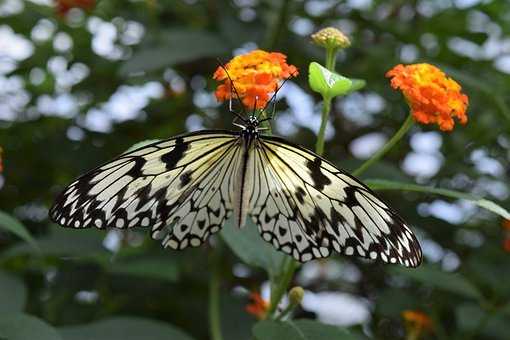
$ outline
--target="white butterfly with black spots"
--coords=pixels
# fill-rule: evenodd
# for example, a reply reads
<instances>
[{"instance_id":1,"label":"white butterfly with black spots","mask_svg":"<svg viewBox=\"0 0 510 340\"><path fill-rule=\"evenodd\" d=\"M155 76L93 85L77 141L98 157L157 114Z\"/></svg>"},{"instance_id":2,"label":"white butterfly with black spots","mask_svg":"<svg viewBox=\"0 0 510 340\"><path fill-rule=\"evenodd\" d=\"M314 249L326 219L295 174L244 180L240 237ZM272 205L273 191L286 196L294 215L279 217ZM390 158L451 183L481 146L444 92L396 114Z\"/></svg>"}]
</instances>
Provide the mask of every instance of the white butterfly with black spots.
<instances>
[{"instance_id":1,"label":"white butterfly with black spots","mask_svg":"<svg viewBox=\"0 0 510 340\"><path fill-rule=\"evenodd\" d=\"M220 231L224 222L232 215L238 227L242 228L248 215L252 218L264 240L301 262L329 256L333 250L341 254L358 256L411 267L417 267L422 261L421 248L415 236L406 223L387 205L362 183L313 152L278 137L261 135L256 117L251 117L241 131L204 130L153 143L128 152L80 177L66 188L50 210L50 216L57 223L65 227L80 228L117 228L150 227L152 239L162 239L163 246L175 249L200 246L211 235Z\"/></svg>"}]
</instances>

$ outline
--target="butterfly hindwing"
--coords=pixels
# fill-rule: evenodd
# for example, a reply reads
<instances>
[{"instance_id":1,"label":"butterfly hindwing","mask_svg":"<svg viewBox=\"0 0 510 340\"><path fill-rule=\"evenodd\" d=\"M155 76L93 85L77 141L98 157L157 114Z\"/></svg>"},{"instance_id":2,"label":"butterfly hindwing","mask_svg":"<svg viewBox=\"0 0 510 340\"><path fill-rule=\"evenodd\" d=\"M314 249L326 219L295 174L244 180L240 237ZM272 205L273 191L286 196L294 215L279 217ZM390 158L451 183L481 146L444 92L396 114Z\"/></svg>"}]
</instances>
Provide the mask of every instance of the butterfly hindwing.
<instances>
[{"instance_id":1,"label":"butterfly hindwing","mask_svg":"<svg viewBox=\"0 0 510 340\"><path fill-rule=\"evenodd\" d=\"M150 144L126 153L84 175L68 186L58 198L50 211L51 218L64 227L85 228L91 227L104 228L152 227L152 238L163 238L163 245L177 249L182 249L188 246L197 246L204 242L209 235L218 231L232 210L230 197L234 188L225 178L232 177L231 166L239 153L238 134L226 131L201 131Z\"/></svg>"},{"instance_id":2,"label":"butterfly hindwing","mask_svg":"<svg viewBox=\"0 0 510 340\"><path fill-rule=\"evenodd\" d=\"M346 255L352 255L415 267L421 263L421 249L414 234L398 215L363 184L314 153L277 137L262 136L259 140L256 150L255 174L253 199L251 203L252 217L264 239L301 262L328 256L333 250Z\"/></svg>"}]
</instances>

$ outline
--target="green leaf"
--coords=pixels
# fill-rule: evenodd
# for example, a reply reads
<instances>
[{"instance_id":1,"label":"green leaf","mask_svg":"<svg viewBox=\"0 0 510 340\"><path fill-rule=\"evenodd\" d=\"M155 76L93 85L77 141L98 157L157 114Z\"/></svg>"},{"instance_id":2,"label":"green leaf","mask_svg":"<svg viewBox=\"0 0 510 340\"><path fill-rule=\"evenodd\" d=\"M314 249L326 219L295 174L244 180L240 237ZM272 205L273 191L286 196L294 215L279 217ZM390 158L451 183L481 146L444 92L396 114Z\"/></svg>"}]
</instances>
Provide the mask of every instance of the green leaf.
<instances>
[{"instance_id":1,"label":"green leaf","mask_svg":"<svg viewBox=\"0 0 510 340\"><path fill-rule=\"evenodd\" d=\"M32 316L24 314L0 313L0 337L10 340L31 340L35 339L40 340L61 340L61 337L54 328L42 320Z\"/></svg>"},{"instance_id":2,"label":"green leaf","mask_svg":"<svg viewBox=\"0 0 510 340\"><path fill-rule=\"evenodd\" d=\"M95 229L79 229L79 230L64 228L55 225L47 236L38 239L38 244L40 251L36 253L48 256L72 256L78 258L82 258L86 257L90 258L99 255L97 254L110 255L103 247L102 243L105 235L104 231L100 231ZM8 257L29 254L34 254L34 249L24 244L20 244L12 247L2 254L3 257Z\"/></svg>"},{"instance_id":3,"label":"green leaf","mask_svg":"<svg viewBox=\"0 0 510 340\"><path fill-rule=\"evenodd\" d=\"M192 340L193 338L186 334L176 327L170 324L159 321L135 317L116 317L95 322L88 324L76 326L71 326L59 328L59 332L65 340L138 340L142 339L159 340Z\"/></svg>"},{"instance_id":4,"label":"green leaf","mask_svg":"<svg viewBox=\"0 0 510 340\"><path fill-rule=\"evenodd\" d=\"M366 85L366 81L362 79L355 79L351 78L350 80L352 81L351 88L350 86L349 92L352 92L357 91L365 87Z\"/></svg>"},{"instance_id":5,"label":"green leaf","mask_svg":"<svg viewBox=\"0 0 510 340\"><path fill-rule=\"evenodd\" d=\"M263 240L258 231L258 227L250 220L247 220L246 226L241 230L237 229L234 225L231 218L225 224L220 234L223 239L237 256L244 262L247 264L265 269L271 274L278 274L279 270L281 269L282 263L286 255L284 253L276 251L270 244Z\"/></svg>"},{"instance_id":6,"label":"green leaf","mask_svg":"<svg viewBox=\"0 0 510 340\"><path fill-rule=\"evenodd\" d=\"M176 65L181 63L190 62L206 57L217 57L228 52L229 48L220 37L210 32L194 30L173 30L164 32L166 37L153 46L142 47L139 51L135 52L133 56L121 66L119 73L125 76L132 73L152 71Z\"/></svg>"},{"instance_id":7,"label":"green leaf","mask_svg":"<svg viewBox=\"0 0 510 340\"><path fill-rule=\"evenodd\" d=\"M130 257L118 262L114 262L108 267L108 271L112 273L133 276L142 278L146 278L175 282L178 278L178 269L175 263L168 257L154 258L137 259Z\"/></svg>"},{"instance_id":8,"label":"green leaf","mask_svg":"<svg viewBox=\"0 0 510 340\"><path fill-rule=\"evenodd\" d=\"M398 267L391 267L389 270L396 274L404 276L431 287L463 296L469 298L478 299L482 299L483 297L480 291L460 273L453 273L442 271L441 269L428 265L424 264L416 269L410 270Z\"/></svg>"},{"instance_id":9,"label":"green leaf","mask_svg":"<svg viewBox=\"0 0 510 340\"><path fill-rule=\"evenodd\" d=\"M326 68L315 62L309 64L309 84L312 90L321 94L324 99L331 99L338 96L347 94L350 90L353 83L350 79L330 71ZM357 87L361 84L357 83Z\"/></svg>"},{"instance_id":10,"label":"green leaf","mask_svg":"<svg viewBox=\"0 0 510 340\"><path fill-rule=\"evenodd\" d=\"M338 327L324 324L310 320L302 320L279 322L266 320L257 323L253 328L253 333L257 340L291 339L296 340L328 340L332 339L339 340L344 340L359 339L359 337L351 334L345 329Z\"/></svg>"},{"instance_id":11,"label":"green leaf","mask_svg":"<svg viewBox=\"0 0 510 340\"><path fill-rule=\"evenodd\" d=\"M480 207L499 215L506 219L510 219L510 212L493 202L488 200L484 199L465 193L447 189L436 188L407 183L393 181L372 179L373 180L365 180L364 183L374 190L396 190L411 191L435 194L458 199L462 199L470 201L474 203Z\"/></svg>"},{"instance_id":12,"label":"green leaf","mask_svg":"<svg viewBox=\"0 0 510 340\"><path fill-rule=\"evenodd\" d=\"M0 313L6 313L21 312L24 308L26 300L27 293L26 288L22 280L17 277L4 272L0 271Z\"/></svg>"},{"instance_id":13,"label":"green leaf","mask_svg":"<svg viewBox=\"0 0 510 340\"><path fill-rule=\"evenodd\" d=\"M34 238L30 234L27 229L20 221L8 214L0 210L0 228L13 233L18 236L29 244L35 249L37 250L38 248L37 244Z\"/></svg>"}]
</instances>

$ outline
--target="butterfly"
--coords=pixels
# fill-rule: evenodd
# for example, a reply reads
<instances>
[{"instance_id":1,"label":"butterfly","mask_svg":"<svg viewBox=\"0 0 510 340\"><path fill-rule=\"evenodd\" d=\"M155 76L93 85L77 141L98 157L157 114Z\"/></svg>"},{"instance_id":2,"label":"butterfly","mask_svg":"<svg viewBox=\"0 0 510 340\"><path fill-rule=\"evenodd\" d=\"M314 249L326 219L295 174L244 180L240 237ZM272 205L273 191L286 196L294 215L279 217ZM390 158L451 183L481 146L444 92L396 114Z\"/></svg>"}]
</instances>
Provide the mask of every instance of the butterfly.
<instances>
[{"instance_id":1,"label":"butterfly","mask_svg":"<svg viewBox=\"0 0 510 340\"><path fill-rule=\"evenodd\" d=\"M254 114L247 118L241 117L240 131L216 130L203 130L152 143L127 152L87 173L73 182L59 195L50 211L50 218L61 226L75 228L120 228L151 227L151 238L161 240L164 247L176 249L201 246L211 235L220 231L225 221L231 217L240 229L245 225L247 218L251 218L265 241L301 262L327 257L333 252L415 267L421 263L422 253L417 238L401 217L364 184L315 153L282 138L263 134L260 121Z\"/></svg>"}]
</instances>

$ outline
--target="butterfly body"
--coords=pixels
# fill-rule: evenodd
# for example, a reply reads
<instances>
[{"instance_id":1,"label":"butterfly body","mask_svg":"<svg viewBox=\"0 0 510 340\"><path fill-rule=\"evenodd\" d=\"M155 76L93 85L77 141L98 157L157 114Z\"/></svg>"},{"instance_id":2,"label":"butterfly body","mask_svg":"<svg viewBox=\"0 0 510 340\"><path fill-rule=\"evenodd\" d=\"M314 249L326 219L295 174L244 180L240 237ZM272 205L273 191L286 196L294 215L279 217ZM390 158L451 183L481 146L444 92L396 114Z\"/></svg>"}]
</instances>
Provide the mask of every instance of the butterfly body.
<instances>
[{"instance_id":1,"label":"butterfly body","mask_svg":"<svg viewBox=\"0 0 510 340\"><path fill-rule=\"evenodd\" d=\"M259 120L250 116L241 127L241 131L203 130L156 142L128 152L82 176L68 186L58 198L50 211L51 218L61 226L77 228L112 228L150 227L153 239L162 239L163 246L178 249L199 246L220 229L225 221L232 215L237 226L243 227L248 216L256 224L263 239L301 262L330 255L332 251L414 267L420 264L422 253L416 237L399 216L362 183L311 151L278 137L260 134Z\"/></svg>"}]
</instances>

